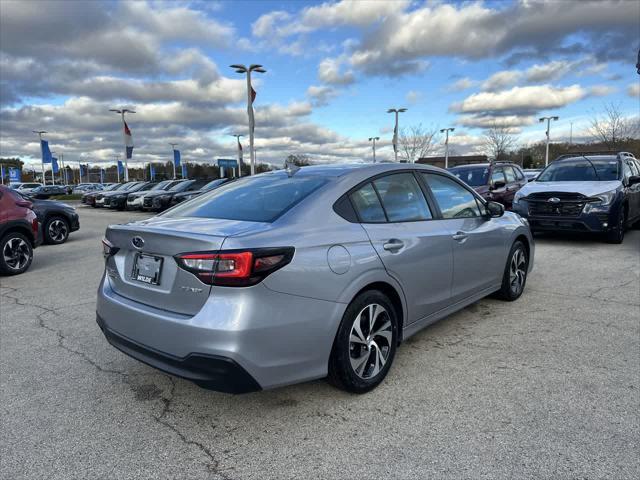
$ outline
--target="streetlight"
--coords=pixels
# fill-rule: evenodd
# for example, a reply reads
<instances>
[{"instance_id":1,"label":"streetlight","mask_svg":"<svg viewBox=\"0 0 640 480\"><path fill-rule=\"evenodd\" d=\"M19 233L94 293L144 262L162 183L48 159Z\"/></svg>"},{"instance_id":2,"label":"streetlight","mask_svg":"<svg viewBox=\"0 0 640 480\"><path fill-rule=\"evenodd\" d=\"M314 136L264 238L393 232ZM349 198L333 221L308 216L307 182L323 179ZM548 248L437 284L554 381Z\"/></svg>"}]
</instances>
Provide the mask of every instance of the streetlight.
<instances>
[{"instance_id":1,"label":"streetlight","mask_svg":"<svg viewBox=\"0 0 640 480\"><path fill-rule=\"evenodd\" d=\"M456 129L453 127L446 127L448 128L440 129L440 133L445 133L446 136L445 141L445 169L449 168L448 167L448 165L449 147L448 149L449 141L449 132L452 132Z\"/></svg>"},{"instance_id":2,"label":"streetlight","mask_svg":"<svg viewBox=\"0 0 640 480\"><path fill-rule=\"evenodd\" d=\"M250 147L251 176L255 174L255 163L254 140L254 129L255 125L254 114L252 105L255 97L255 92L252 87L251 82L251 72L265 73L266 71L261 65L255 64L250 65L248 68L241 64L235 64L230 66L232 68L238 73L246 73L247 85L247 93L248 109L249 125Z\"/></svg>"},{"instance_id":3,"label":"streetlight","mask_svg":"<svg viewBox=\"0 0 640 480\"><path fill-rule=\"evenodd\" d=\"M44 131L32 131L33 133L38 134L40 142L41 150L41 155L42 163L41 161L42 173L42 180L43 184L46 184L45 180L44 159L44 154L42 146L42 134L46 134L48 132ZM34 179L35 181L35 176Z\"/></svg>"},{"instance_id":4,"label":"streetlight","mask_svg":"<svg viewBox=\"0 0 640 480\"><path fill-rule=\"evenodd\" d=\"M387 113L395 113L395 123L393 140L393 144L395 159L396 163L398 160L398 156L397 152L398 148L397 144L398 140L398 117L399 113L405 112L408 110L405 108L398 109L388 109Z\"/></svg>"},{"instance_id":5,"label":"streetlight","mask_svg":"<svg viewBox=\"0 0 640 480\"><path fill-rule=\"evenodd\" d=\"M174 181L177 177L176 176L175 153L175 146L179 145L176 143L167 143L172 146L172 152L174 156L174 159L172 160L173 168L173 177Z\"/></svg>"},{"instance_id":6,"label":"streetlight","mask_svg":"<svg viewBox=\"0 0 640 480\"><path fill-rule=\"evenodd\" d=\"M547 124L547 128L545 133L546 135L546 143L545 164L545 168L548 164L549 156L550 130L550 121L552 120L556 121L560 118L557 116L551 116L547 117L543 117L539 119L539 123L543 123L546 119Z\"/></svg>"},{"instance_id":7,"label":"streetlight","mask_svg":"<svg viewBox=\"0 0 640 480\"><path fill-rule=\"evenodd\" d=\"M129 180L128 169L127 154L126 135L126 130L123 130L123 135L125 151L124 159L125 163L125 181L128 182ZM124 108L120 109L111 109L108 111L115 112L121 114L123 125L123 129L126 124L125 119L125 113L136 113L135 111Z\"/></svg>"},{"instance_id":8,"label":"streetlight","mask_svg":"<svg viewBox=\"0 0 640 480\"><path fill-rule=\"evenodd\" d=\"M238 147L238 177L242 177L242 147L239 139L244 135L238 134L230 134L230 136L232 136L236 138Z\"/></svg>"},{"instance_id":9,"label":"streetlight","mask_svg":"<svg viewBox=\"0 0 640 480\"><path fill-rule=\"evenodd\" d=\"M374 142L372 143L373 153L373 163L376 163L376 159L375 150L376 141L380 140L380 137L369 137L369 139L367 140Z\"/></svg>"}]
</instances>

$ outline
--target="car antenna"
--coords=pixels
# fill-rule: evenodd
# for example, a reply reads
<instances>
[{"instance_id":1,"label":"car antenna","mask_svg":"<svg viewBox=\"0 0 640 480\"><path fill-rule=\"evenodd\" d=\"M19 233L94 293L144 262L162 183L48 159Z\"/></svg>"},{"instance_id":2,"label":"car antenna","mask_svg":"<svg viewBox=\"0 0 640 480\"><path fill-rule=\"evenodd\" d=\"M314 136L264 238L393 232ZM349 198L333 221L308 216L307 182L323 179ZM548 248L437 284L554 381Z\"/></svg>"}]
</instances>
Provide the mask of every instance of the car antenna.
<instances>
[{"instance_id":1,"label":"car antenna","mask_svg":"<svg viewBox=\"0 0 640 480\"><path fill-rule=\"evenodd\" d=\"M596 168L595 167L595 166L591 160L583 154L581 153L580 155L585 159L588 161L588 162L592 167L595 173L598 180L598 181L602 181L601 180L598 173Z\"/></svg>"},{"instance_id":2,"label":"car antenna","mask_svg":"<svg viewBox=\"0 0 640 480\"><path fill-rule=\"evenodd\" d=\"M290 178L294 175L299 171L301 167L298 166L294 163L289 161L285 161L285 163L284 168L289 178Z\"/></svg>"}]
</instances>

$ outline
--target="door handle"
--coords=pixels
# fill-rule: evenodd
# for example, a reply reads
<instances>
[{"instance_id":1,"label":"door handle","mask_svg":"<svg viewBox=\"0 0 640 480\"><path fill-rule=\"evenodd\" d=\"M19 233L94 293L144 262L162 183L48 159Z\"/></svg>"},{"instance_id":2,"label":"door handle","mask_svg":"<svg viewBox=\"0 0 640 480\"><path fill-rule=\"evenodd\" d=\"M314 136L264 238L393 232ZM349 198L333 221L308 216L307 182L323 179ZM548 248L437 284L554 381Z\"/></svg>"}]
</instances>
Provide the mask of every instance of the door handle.
<instances>
[{"instance_id":1,"label":"door handle","mask_svg":"<svg viewBox=\"0 0 640 480\"><path fill-rule=\"evenodd\" d=\"M459 231L451 237L453 238L453 239L461 243L462 243L468 238L468 234L464 232L460 231Z\"/></svg>"},{"instance_id":2,"label":"door handle","mask_svg":"<svg viewBox=\"0 0 640 480\"><path fill-rule=\"evenodd\" d=\"M394 252L404 247L404 243L401 241L397 239L391 239L383 244L383 248L388 251Z\"/></svg>"}]
</instances>

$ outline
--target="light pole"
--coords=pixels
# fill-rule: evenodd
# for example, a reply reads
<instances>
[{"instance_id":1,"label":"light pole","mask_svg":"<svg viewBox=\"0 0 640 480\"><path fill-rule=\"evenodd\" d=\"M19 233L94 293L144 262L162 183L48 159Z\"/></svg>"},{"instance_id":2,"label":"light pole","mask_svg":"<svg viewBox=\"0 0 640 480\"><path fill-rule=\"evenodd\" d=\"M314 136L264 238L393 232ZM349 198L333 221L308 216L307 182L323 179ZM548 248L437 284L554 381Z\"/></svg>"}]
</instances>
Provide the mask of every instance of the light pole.
<instances>
[{"instance_id":1,"label":"light pole","mask_svg":"<svg viewBox=\"0 0 640 480\"><path fill-rule=\"evenodd\" d=\"M445 169L449 168L448 167L448 165L449 147L448 149L449 141L449 132L452 132L456 129L453 127L446 127L448 128L440 129L440 133L445 133L446 137L445 138Z\"/></svg>"},{"instance_id":2,"label":"light pole","mask_svg":"<svg viewBox=\"0 0 640 480\"><path fill-rule=\"evenodd\" d=\"M261 65L255 64L250 65L248 68L241 64L235 64L230 66L230 67L235 69L237 73L246 73L247 85L247 91L249 126L250 148L251 176L255 174L255 163L254 140L254 130L255 124L253 108L253 102L255 98L255 92L252 87L251 82L251 72L265 73L266 71Z\"/></svg>"},{"instance_id":3,"label":"light pole","mask_svg":"<svg viewBox=\"0 0 640 480\"><path fill-rule=\"evenodd\" d=\"M125 166L125 181L128 182L129 180L128 170L127 153L127 136L125 126L126 125L125 118L125 113L136 113L135 111L124 108L120 109L111 109L108 111L115 112L121 114L123 125L123 135L125 152L124 156Z\"/></svg>"},{"instance_id":4,"label":"light pole","mask_svg":"<svg viewBox=\"0 0 640 480\"><path fill-rule=\"evenodd\" d=\"M396 163L398 160L398 119L399 113L405 112L408 110L405 108L398 109L388 109L387 113L395 113L395 121L393 141L394 154Z\"/></svg>"},{"instance_id":5,"label":"light pole","mask_svg":"<svg viewBox=\"0 0 640 480\"><path fill-rule=\"evenodd\" d=\"M380 137L369 137L369 139L368 140L372 142L373 156L373 163L376 163L376 156L375 151L376 141L380 140Z\"/></svg>"},{"instance_id":6,"label":"light pole","mask_svg":"<svg viewBox=\"0 0 640 480\"><path fill-rule=\"evenodd\" d=\"M177 178L176 175L175 155L175 147L179 144L169 142L168 144L172 146L172 153L174 156L174 157L172 161L173 167L173 178L174 180Z\"/></svg>"},{"instance_id":7,"label":"light pole","mask_svg":"<svg viewBox=\"0 0 640 480\"><path fill-rule=\"evenodd\" d=\"M572 136L573 126L573 122L570 122L570 133L569 146L572 146Z\"/></svg>"},{"instance_id":8,"label":"light pole","mask_svg":"<svg viewBox=\"0 0 640 480\"><path fill-rule=\"evenodd\" d=\"M42 173L42 183L45 184L45 180L44 159L44 152L42 146L42 134L46 134L48 132L44 131L32 131L33 133L38 134L40 142L41 151L41 155L42 163L41 161Z\"/></svg>"},{"instance_id":9,"label":"light pole","mask_svg":"<svg viewBox=\"0 0 640 480\"><path fill-rule=\"evenodd\" d=\"M546 134L546 143L545 164L545 168L548 164L549 156L550 130L550 124L551 120L557 121L560 118L557 116L550 116L548 117L543 117L539 119L540 124L541 123L545 121L547 122L547 126L545 134Z\"/></svg>"},{"instance_id":10,"label":"light pole","mask_svg":"<svg viewBox=\"0 0 640 480\"><path fill-rule=\"evenodd\" d=\"M239 139L244 135L238 134L229 134L234 137L235 137L237 141L238 151L237 153L238 157L238 178L242 177L242 147Z\"/></svg>"}]
</instances>

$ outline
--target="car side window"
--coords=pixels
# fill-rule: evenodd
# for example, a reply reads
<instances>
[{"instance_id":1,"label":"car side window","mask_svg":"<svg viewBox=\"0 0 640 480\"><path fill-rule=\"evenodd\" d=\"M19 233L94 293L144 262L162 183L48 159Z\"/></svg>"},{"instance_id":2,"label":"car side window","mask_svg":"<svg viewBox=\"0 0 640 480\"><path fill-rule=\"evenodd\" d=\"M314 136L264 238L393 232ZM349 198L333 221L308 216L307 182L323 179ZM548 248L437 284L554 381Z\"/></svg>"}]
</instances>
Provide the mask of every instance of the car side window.
<instances>
[{"instance_id":1,"label":"car side window","mask_svg":"<svg viewBox=\"0 0 640 480\"><path fill-rule=\"evenodd\" d=\"M431 219L432 215L429 208L423 193L416 179L412 173L399 173L385 176L374 180L373 183L381 199L383 207L389 222L399 222L418 221Z\"/></svg>"},{"instance_id":2,"label":"car side window","mask_svg":"<svg viewBox=\"0 0 640 480\"><path fill-rule=\"evenodd\" d=\"M386 222L386 218L378 197L371 183L368 183L351 194L350 198L361 222L366 223L381 223Z\"/></svg>"},{"instance_id":3,"label":"car side window","mask_svg":"<svg viewBox=\"0 0 640 480\"><path fill-rule=\"evenodd\" d=\"M516 178L512 167L506 166L508 167L504 167L505 174L507 182L508 183L514 183L516 182Z\"/></svg>"},{"instance_id":4,"label":"car side window","mask_svg":"<svg viewBox=\"0 0 640 480\"><path fill-rule=\"evenodd\" d=\"M516 179L519 181L523 180L525 178L523 173L520 168L516 167L513 167L514 173L515 171Z\"/></svg>"},{"instance_id":5,"label":"car side window","mask_svg":"<svg viewBox=\"0 0 640 480\"><path fill-rule=\"evenodd\" d=\"M623 177L628 180L629 177L633 175L633 173L631 169L630 162L626 161L624 161L623 164Z\"/></svg>"},{"instance_id":6,"label":"car side window","mask_svg":"<svg viewBox=\"0 0 640 480\"><path fill-rule=\"evenodd\" d=\"M502 168L497 168L492 171L491 179L491 183L492 185L496 183L497 182L502 182L506 183L504 173Z\"/></svg>"},{"instance_id":7,"label":"car side window","mask_svg":"<svg viewBox=\"0 0 640 480\"><path fill-rule=\"evenodd\" d=\"M422 173L435 198L444 219L476 217L482 216L475 196L468 190L453 180L442 175L427 173Z\"/></svg>"}]
</instances>

